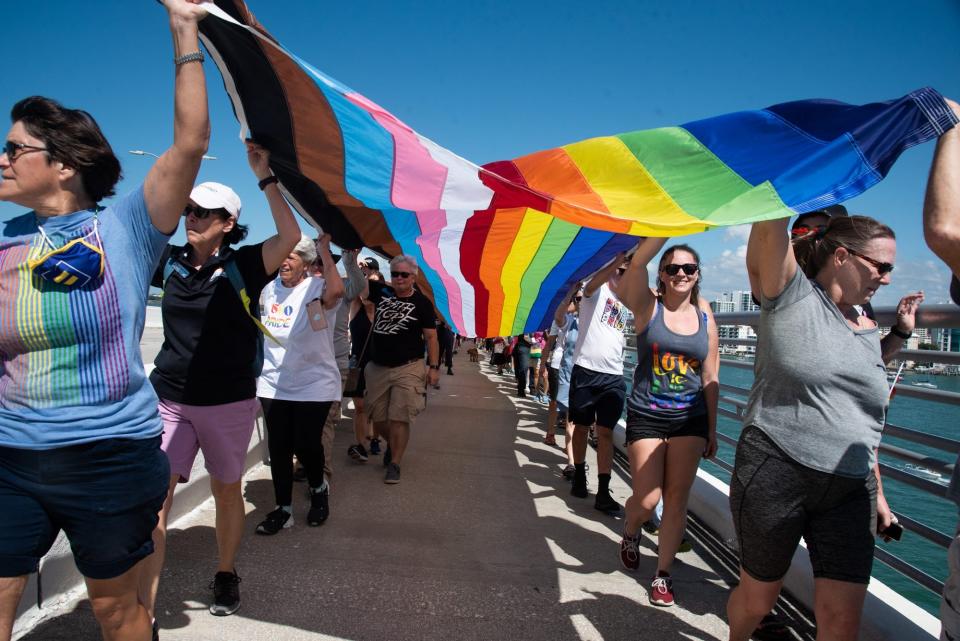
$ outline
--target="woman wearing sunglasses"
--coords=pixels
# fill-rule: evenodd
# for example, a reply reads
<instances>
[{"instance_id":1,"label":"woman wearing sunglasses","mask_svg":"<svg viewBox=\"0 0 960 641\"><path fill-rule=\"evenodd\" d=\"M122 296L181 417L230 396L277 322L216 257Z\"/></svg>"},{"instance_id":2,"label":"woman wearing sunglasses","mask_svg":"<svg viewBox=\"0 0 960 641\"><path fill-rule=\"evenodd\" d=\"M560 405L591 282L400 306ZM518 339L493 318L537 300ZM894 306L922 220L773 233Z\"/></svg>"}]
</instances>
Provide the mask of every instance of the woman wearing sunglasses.
<instances>
[{"instance_id":1,"label":"woman wearing sunglasses","mask_svg":"<svg viewBox=\"0 0 960 641\"><path fill-rule=\"evenodd\" d=\"M626 440L630 464L633 494L627 501L620 556L623 566L630 570L639 569L641 526L650 517L662 495L664 505L659 535L657 568L648 594L652 605L674 606L674 594L669 571L683 537L689 495L700 459L716 454L719 350L718 331L709 307L700 297L700 258L688 245L675 245L665 250L660 258L655 291L651 290L646 266L665 243L665 238L647 238L640 242L621 284L621 300L634 312L637 331L637 365L627 406Z\"/></svg>"},{"instance_id":2,"label":"woman wearing sunglasses","mask_svg":"<svg viewBox=\"0 0 960 641\"><path fill-rule=\"evenodd\" d=\"M150 638L150 616L136 596L144 558L154 550L151 534L166 492L169 467L160 447L161 422L154 393L146 378L139 348L150 277L169 236L174 232L209 141L209 125L204 74L198 40L198 23L207 13L193 1L164 0L175 45L174 144L160 156L140 187L102 207L120 179L120 164L97 123L84 111L66 108L52 100L36 96L19 101L11 111L12 124L0 155L0 199L29 208L30 212L6 222L0 247L0 354L0 586L0 637L9 640L17 606L29 576L63 529L68 538L105 640Z\"/></svg>"},{"instance_id":3,"label":"woman wearing sunglasses","mask_svg":"<svg viewBox=\"0 0 960 641\"><path fill-rule=\"evenodd\" d=\"M212 588L214 593L210 613L221 617L239 609L239 580L234 567L244 527L245 511L241 488L241 478L259 404L256 397L256 382L262 365L264 333L271 342L276 340L260 322L258 305L261 292L301 238L299 227L269 168L269 152L257 144L247 142L247 159L268 201L278 233L263 242L233 249L246 235L246 227L238 223L242 203L232 188L209 181L196 186L184 211L187 245L167 247L154 274L153 285L164 289L162 307L164 338L150 379L160 399L160 412L164 425L162 448L171 463L167 495L155 535L157 549L148 562L142 590L149 608L153 607L165 550L165 530L177 483L188 481L198 451L202 451L216 507L218 562Z\"/></svg>"},{"instance_id":4,"label":"woman wearing sunglasses","mask_svg":"<svg viewBox=\"0 0 960 641\"><path fill-rule=\"evenodd\" d=\"M731 506L741 551L740 583L729 599L730 638L746 640L774 605L801 535L806 540L815 576L815 612L820 634L830 638L855 638L872 563L877 519L889 524L889 509L877 503L876 450L883 429L888 396L883 353L897 351L913 329L915 311L923 295L905 297L898 308L898 322L882 345L878 326L861 311L881 286L889 284L896 253L894 231L874 219L862 216L833 216L825 227L791 242L785 219L754 224L748 246L747 264L753 266L762 296L754 381L737 450L735 470L731 480Z\"/></svg>"},{"instance_id":5,"label":"woman wearing sunglasses","mask_svg":"<svg viewBox=\"0 0 960 641\"><path fill-rule=\"evenodd\" d=\"M340 375L335 356L333 331L345 289L329 247L330 235L326 234L316 243L305 235L282 263L278 277L265 287L261 296L261 320L278 342L266 345L263 370L258 380L257 390L267 426L272 478L277 507L256 528L257 534L272 535L294 524L292 509L293 455L305 467L311 502L305 519L309 526L320 526L329 517L328 484L324 476L325 455L321 429L334 403L339 402L342 392ZM319 254L323 277L311 277L310 272Z\"/></svg>"}]
</instances>

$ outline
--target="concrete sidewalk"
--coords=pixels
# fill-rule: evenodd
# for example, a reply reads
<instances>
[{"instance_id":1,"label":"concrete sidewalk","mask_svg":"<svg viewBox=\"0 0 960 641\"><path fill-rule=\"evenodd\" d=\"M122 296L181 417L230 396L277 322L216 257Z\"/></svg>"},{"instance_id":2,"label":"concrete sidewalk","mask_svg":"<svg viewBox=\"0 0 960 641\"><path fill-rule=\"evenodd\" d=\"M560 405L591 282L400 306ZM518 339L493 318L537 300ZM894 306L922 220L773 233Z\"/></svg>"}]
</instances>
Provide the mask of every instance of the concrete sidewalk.
<instances>
[{"instance_id":1,"label":"concrete sidewalk","mask_svg":"<svg viewBox=\"0 0 960 641\"><path fill-rule=\"evenodd\" d=\"M441 375L441 390L430 390L427 410L415 423L399 486L384 486L379 456L361 465L348 460L345 450L352 441L352 422L345 418L337 433L330 521L320 528L305 527L306 488L295 487L294 527L270 538L252 534L257 523L274 507L268 467L258 466L246 476L247 531L240 557L242 607L234 617L216 618L206 611L213 594L208 588L215 569L214 512L210 500L173 525L157 611L163 640L198 640L449 639L726 639L723 614L731 576L719 563L709 567L696 551L680 555L674 571L678 607L663 609L648 605L646 592L655 567L654 541L645 535L640 573L634 575L621 569L617 550L622 522L594 511L592 501L573 498L560 472L565 461L561 451L542 444L546 408L528 399L515 399L513 379L497 376L487 364L472 364L460 353L455 364L455 376ZM99 631L85 600L61 615L44 621L22 638L32 641L99 639ZM621 502L628 494L628 484L615 473L611 488ZM589 450L590 488L596 489L595 459Z\"/></svg>"}]
</instances>

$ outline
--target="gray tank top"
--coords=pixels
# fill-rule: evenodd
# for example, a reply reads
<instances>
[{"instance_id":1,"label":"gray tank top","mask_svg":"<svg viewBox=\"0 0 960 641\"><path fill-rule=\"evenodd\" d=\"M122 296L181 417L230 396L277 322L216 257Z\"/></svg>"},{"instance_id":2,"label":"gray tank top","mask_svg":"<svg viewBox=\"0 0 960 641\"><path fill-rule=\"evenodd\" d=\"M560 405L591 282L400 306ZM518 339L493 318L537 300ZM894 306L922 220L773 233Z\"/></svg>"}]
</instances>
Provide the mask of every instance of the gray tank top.
<instances>
[{"instance_id":1,"label":"gray tank top","mask_svg":"<svg viewBox=\"0 0 960 641\"><path fill-rule=\"evenodd\" d=\"M632 390L627 404L630 411L648 418L674 421L702 415L707 411L702 391L701 365L707 357L709 349L706 314L700 311L698 332L690 335L682 335L669 330L664 321L663 306L657 300L653 316L645 330L637 335L638 364L634 373Z\"/></svg>"}]
</instances>

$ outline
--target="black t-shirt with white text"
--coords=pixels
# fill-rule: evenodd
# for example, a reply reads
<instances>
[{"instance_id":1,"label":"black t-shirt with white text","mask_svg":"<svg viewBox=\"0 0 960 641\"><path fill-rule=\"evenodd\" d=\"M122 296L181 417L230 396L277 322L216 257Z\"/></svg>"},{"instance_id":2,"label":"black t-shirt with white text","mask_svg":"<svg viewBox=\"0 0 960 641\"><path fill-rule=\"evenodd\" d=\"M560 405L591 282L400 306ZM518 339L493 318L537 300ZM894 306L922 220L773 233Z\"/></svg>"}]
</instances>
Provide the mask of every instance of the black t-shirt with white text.
<instances>
[{"instance_id":1,"label":"black t-shirt with white text","mask_svg":"<svg viewBox=\"0 0 960 641\"><path fill-rule=\"evenodd\" d=\"M423 329L435 329L435 315L433 306L428 298L415 289L409 297L397 297L393 289L380 283L371 281L370 286L369 300L375 304L376 308L370 343L371 359L375 364L391 367L401 365L410 361L423 358L425 347Z\"/></svg>"},{"instance_id":2,"label":"black t-shirt with white text","mask_svg":"<svg viewBox=\"0 0 960 641\"><path fill-rule=\"evenodd\" d=\"M233 249L225 247L197 270L188 262L190 246L167 246L161 258L151 285L163 288L162 313L164 329L164 342L157 356L150 379L159 398L179 403L204 406L224 404L253 398L256 394L254 362L257 358L259 329L245 311L239 295L224 271L223 264L229 260L235 261L250 300L250 312L258 317L260 292L276 275L265 273L262 254L263 243ZM164 271L170 272L164 282Z\"/></svg>"}]
</instances>

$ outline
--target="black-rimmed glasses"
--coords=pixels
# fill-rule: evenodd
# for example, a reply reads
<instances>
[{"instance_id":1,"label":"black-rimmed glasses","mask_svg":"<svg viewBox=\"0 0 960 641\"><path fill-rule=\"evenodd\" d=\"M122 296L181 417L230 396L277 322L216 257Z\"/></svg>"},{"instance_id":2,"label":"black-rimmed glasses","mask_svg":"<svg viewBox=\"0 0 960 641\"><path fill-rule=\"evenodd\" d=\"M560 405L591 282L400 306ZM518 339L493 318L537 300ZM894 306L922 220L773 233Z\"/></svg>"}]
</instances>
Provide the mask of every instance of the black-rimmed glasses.
<instances>
[{"instance_id":1,"label":"black-rimmed glasses","mask_svg":"<svg viewBox=\"0 0 960 641\"><path fill-rule=\"evenodd\" d=\"M188 204L184 209L182 215L185 217L191 214L195 216L197 219L202 220L221 210L218 209L209 209L197 206L198 205Z\"/></svg>"},{"instance_id":2,"label":"black-rimmed glasses","mask_svg":"<svg viewBox=\"0 0 960 641\"><path fill-rule=\"evenodd\" d=\"M399 271L391 271L391 277L395 279L398 278L408 278L413 275L411 272Z\"/></svg>"}]
</instances>

